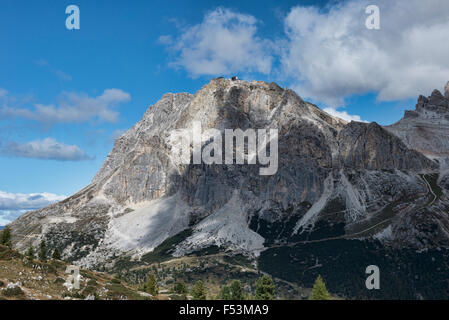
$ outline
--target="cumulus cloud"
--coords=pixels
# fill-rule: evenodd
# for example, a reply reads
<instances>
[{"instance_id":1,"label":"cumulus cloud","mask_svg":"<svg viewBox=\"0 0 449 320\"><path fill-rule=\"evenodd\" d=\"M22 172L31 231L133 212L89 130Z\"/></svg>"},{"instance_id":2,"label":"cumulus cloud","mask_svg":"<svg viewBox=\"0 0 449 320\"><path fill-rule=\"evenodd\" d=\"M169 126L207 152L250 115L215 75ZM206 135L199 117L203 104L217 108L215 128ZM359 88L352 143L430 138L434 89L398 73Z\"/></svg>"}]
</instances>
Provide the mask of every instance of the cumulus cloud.
<instances>
[{"instance_id":1,"label":"cumulus cloud","mask_svg":"<svg viewBox=\"0 0 449 320\"><path fill-rule=\"evenodd\" d=\"M0 191L0 225L5 225L7 224L19 216L24 212L31 210L39 209L53 203L64 200L67 197L64 195L58 195L50 193L33 193L29 194L15 193L11 193Z\"/></svg>"},{"instance_id":2,"label":"cumulus cloud","mask_svg":"<svg viewBox=\"0 0 449 320\"><path fill-rule=\"evenodd\" d=\"M64 200L67 197L64 195L58 195L50 193L32 193L28 194L18 193L11 193L0 191L0 210L32 210L41 208L53 203Z\"/></svg>"},{"instance_id":3,"label":"cumulus cloud","mask_svg":"<svg viewBox=\"0 0 449 320\"><path fill-rule=\"evenodd\" d=\"M81 149L75 145L68 145L58 142L54 139L50 138L45 138L47 139L33 141L25 143L11 142L6 143L0 150L0 153L7 156L30 158L65 161L78 161L92 159Z\"/></svg>"},{"instance_id":4,"label":"cumulus cloud","mask_svg":"<svg viewBox=\"0 0 449 320\"><path fill-rule=\"evenodd\" d=\"M365 27L366 7L374 3L369 0L351 0L342 2L333 2L326 8L299 6L292 7L284 19L285 34L276 41L264 38L257 32L258 21L255 17L223 8L219 8L205 15L201 23L186 29L177 37L163 35L158 40L169 47L175 55L173 65L184 68L193 76L206 75L226 75L244 72L250 72L275 75L294 89L303 97L332 108L344 105L344 98L356 94L375 93L380 101L391 101L413 98L420 94L427 94L436 88L440 89L449 79L449 7L446 0L377 0L374 4L380 7L380 30L370 30Z\"/></svg>"},{"instance_id":5,"label":"cumulus cloud","mask_svg":"<svg viewBox=\"0 0 449 320\"><path fill-rule=\"evenodd\" d=\"M35 104L33 109L12 107L5 105L0 108L0 116L7 117L15 117L24 118L45 123L78 123L91 120L96 120L106 122L113 122L117 121L119 113L114 109L118 105L127 102L131 100L130 94L118 89L106 89L102 94L96 97L91 97L85 94L69 93L63 93L57 105L49 105Z\"/></svg>"},{"instance_id":6,"label":"cumulus cloud","mask_svg":"<svg viewBox=\"0 0 449 320\"><path fill-rule=\"evenodd\" d=\"M239 72L257 72L266 74L270 72L273 58L270 53L271 42L260 38L256 35L258 21L253 16L239 13L229 9L219 8L206 14L202 22L188 28L176 39L166 35L160 37L159 42L168 45L170 50L176 54L177 58L170 65L185 68L192 76L209 75L227 75Z\"/></svg>"},{"instance_id":7,"label":"cumulus cloud","mask_svg":"<svg viewBox=\"0 0 449 320\"><path fill-rule=\"evenodd\" d=\"M333 116L344 120L349 122L353 121L362 122L368 122L363 120L362 120L360 116L356 115L351 115L349 114L345 111L340 111L335 108L329 107L323 109L324 111Z\"/></svg>"},{"instance_id":8,"label":"cumulus cloud","mask_svg":"<svg viewBox=\"0 0 449 320\"><path fill-rule=\"evenodd\" d=\"M284 74L291 78L299 94L325 103L330 106L342 105L346 96L371 92L378 92L378 99L386 101L405 99L430 92L435 88L440 88L449 78L449 7L446 0L433 0L429 1L413 0L402 1L379 0L375 3L380 7L381 21L380 30L368 30L365 26L365 8L370 2L364 1L350 1L333 6L324 12L314 7L293 7L285 19L285 27L287 39L281 59Z\"/></svg>"}]
</instances>

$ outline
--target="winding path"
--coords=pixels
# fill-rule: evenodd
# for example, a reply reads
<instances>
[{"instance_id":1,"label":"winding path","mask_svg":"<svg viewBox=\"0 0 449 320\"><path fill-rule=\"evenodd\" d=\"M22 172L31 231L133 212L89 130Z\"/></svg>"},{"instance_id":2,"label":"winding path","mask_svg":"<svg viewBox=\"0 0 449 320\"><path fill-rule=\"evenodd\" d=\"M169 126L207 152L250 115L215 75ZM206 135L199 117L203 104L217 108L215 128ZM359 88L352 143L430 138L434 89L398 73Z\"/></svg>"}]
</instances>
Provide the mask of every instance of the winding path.
<instances>
[{"instance_id":1,"label":"winding path","mask_svg":"<svg viewBox=\"0 0 449 320\"><path fill-rule=\"evenodd\" d=\"M284 247L292 247L296 245L302 244L306 244L315 243L334 240L344 239L348 239L353 238L369 231L386 222L392 221L393 217L390 217L380 222L361 231L355 233L342 235L340 236L314 240L308 240L295 242L291 243L281 244L272 245L265 247L265 250L273 248ZM437 198L436 194L433 191L430 184L425 177L425 175L421 176L423 177L419 176L425 183L428 189L427 195L431 194L434 196L433 200L429 203L427 203L417 209L418 210L423 208L427 206L433 205Z\"/></svg>"}]
</instances>

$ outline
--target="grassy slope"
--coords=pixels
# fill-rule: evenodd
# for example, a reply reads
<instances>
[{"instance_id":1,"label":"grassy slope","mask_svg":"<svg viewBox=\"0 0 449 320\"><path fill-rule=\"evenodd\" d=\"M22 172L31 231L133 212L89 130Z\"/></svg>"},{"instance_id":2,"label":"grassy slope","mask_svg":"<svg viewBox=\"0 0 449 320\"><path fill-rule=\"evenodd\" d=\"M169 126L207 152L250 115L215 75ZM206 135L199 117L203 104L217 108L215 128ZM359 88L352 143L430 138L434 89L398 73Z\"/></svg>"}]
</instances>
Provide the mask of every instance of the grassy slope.
<instances>
[{"instance_id":1,"label":"grassy slope","mask_svg":"<svg viewBox=\"0 0 449 320\"><path fill-rule=\"evenodd\" d=\"M68 263L58 260L50 260L43 262L35 260L31 262L27 260L24 256L4 246L0 246L0 299L42 299L46 300L51 299L63 299L66 297L80 299L96 293L99 299L141 299L146 298L139 294L136 288L114 278L109 274L84 270L80 270L81 277L80 290L69 292L63 284L66 280L67 276L65 272ZM12 296L5 295L7 284L19 283L22 292Z\"/></svg>"}]
</instances>

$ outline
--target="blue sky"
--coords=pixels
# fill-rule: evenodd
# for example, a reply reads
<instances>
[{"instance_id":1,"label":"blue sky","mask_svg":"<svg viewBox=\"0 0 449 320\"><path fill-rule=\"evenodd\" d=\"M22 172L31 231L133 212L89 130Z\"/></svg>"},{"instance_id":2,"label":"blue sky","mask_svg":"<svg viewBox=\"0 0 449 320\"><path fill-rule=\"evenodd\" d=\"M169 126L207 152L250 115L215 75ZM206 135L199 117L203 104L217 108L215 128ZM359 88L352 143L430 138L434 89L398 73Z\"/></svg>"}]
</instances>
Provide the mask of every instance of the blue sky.
<instances>
[{"instance_id":1,"label":"blue sky","mask_svg":"<svg viewBox=\"0 0 449 320\"><path fill-rule=\"evenodd\" d=\"M301 96L334 114L390 125L400 119L405 109L413 108L418 94L429 95L433 88L441 89L449 78L448 11L444 1L433 0L435 6L425 6L419 1L377 1L381 11L381 30L369 30L364 26L366 1L173 1L44 1L2 0L0 6L0 103L0 225L24 210L31 209L59 199L56 195L70 195L88 184L112 148L114 138L139 120L149 105L153 104L166 92L195 92L213 77L237 75L241 78L273 81L296 90ZM76 4L80 10L80 30L68 30L65 25L67 5ZM428 40L433 50L421 50Z\"/></svg>"}]
</instances>

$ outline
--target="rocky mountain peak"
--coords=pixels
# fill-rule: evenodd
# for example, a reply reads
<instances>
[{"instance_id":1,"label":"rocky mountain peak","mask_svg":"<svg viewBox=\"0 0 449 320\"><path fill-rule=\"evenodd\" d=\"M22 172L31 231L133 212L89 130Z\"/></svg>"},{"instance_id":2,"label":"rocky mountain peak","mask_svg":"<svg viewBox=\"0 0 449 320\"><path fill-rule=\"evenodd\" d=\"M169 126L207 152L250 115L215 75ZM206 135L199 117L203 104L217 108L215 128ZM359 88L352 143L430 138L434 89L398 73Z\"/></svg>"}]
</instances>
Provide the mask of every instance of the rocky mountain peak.
<instances>
[{"instance_id":1,"label":"rocky mountain peak","mask_svg":"<svg viewBox=\"0 0 449 320\"><path fill-rule=\"evenodd\" d=\"M411 172L407 179L414 181L413 174L436 169L435 163L416 151L410 149L399 139L376 123L347 122L331 116L312 104L306 102L292 90L282 88L274 83L218 78L212 80L195 93L168 93L147 109L142 119L116 140L112 150L91 184L76 194L61 202L37 211L27 213L12 223L13 233L27 236L13 238L16 248L24 251L32 240L37 244L43 237L51 247L56 247L67 257L83 265L94 266L105 262L112 256L127 253L140 255L151 251L167 239L189 229L192 234L176 246L174 254L179 256L214 246L255 254L264 247L264 240L274 236L263 226L290 219L287 237L296 232L303 232L315 223L327 202L333 200L348 208L338 218L349 223L367 216L367 202L379 205L404 192L415 192L419 185L407 185L405 178L395 171ZM188 130L199 123L203 132L209 128L222 134L227 129L278 129L276 169L271 175L260 175L261 163L179 163L173 151L179 147L177 129ZM441 104L441 95L436 92L431 97L421 99L423 106ZM200 141L200 147L203 154L211 139Z\"/></svg>"},{"instance_id":2,"label":"rocky mountain peak","mask_svg":"<svg viewBox=\"0 0 449 320\"><path fill-rule=\"evenodd\" d=\"M448 100L449 98L449 80L446 85L444 90L445 92L445 96Z\"/></svg>"},{"instance_id":3,"label":"rocky mountain peak","mask_svg":"<svg viewBox=\"0 0 449 320\"><path fill-rule=\"evenodd\" d=\"M422 114L426 115L430 115L431 113L444 114L449 112L449 99L444 96L440 91L435 89L429 97L420 96L418 99L418 102L416 106L416 111ZM425 111L430 111L430 113Z\"/></svg>"},{"instance_id":4,"label":"rocky mountain peak","mask_svg":"<svg viewBox=\"0 0 449 320\"><path fill-rule=\"evenodd\" d=\"M445 88L445 96L438 90L434 90L429 97L419 96L415 109L405 111L404 118L393 125L386 127L386 129L398 136L408 147L419 151L432 158L439 157L447 158L449 154L449 81ZM441 164L448 163L444 159Z\"/></svg>"}]
</instances>

